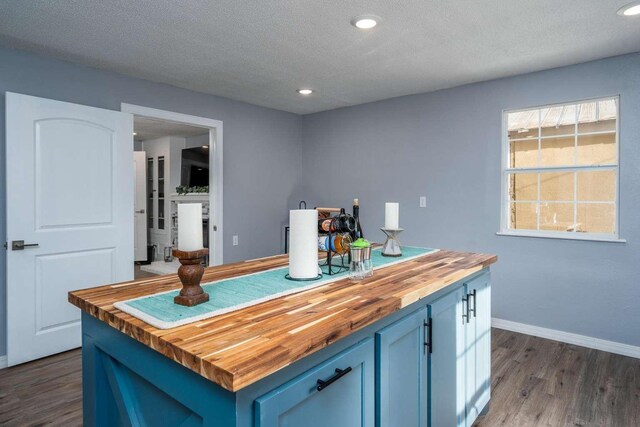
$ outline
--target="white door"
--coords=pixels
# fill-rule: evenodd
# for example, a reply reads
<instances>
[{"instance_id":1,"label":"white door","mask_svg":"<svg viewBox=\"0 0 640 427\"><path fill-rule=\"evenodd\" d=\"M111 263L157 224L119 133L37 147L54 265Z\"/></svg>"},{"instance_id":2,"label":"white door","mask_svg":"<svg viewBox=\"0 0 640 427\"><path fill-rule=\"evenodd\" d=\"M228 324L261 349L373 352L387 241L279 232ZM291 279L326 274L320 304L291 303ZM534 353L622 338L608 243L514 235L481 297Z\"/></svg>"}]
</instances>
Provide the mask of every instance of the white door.
<instances>
[{"instance_id":1,"label":"white door","mask_svg":"<svg viewBox=\"0 0 640 427\"><path fill-rule=\"evenodd\" d=\"M134 160L135 188L134 203L134 257L135 261L147 261L147 219L146 206L147 192L146 153L143 151L137 151L133 152Z\"/></svg>"},{"instance_id":2,"label":"white door","mask_svg":"<svg viewBox=\"0 0 640 427\"><path fill-rule=\"evenodd\" d=\"M133 279L133 212L132 118L130 114L11 93L6 93L6 168L7 190L7 345L8 364L13 365L81 346L80 311L67 302L67 291Z\"/></svg>"}]
</instances>

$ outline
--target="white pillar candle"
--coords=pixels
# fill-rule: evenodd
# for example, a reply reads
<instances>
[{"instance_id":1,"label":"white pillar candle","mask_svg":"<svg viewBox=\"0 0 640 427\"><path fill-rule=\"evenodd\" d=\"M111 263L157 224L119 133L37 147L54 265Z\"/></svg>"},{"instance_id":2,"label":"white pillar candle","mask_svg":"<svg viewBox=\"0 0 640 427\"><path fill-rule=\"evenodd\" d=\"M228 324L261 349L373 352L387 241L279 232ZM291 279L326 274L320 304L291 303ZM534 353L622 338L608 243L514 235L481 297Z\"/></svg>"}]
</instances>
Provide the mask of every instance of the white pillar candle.
<instances>
[{"instance_id":1,"label":"white pillar candle","mask_svg":"<svg viewBox=\"0 0 640 427\"><path fill-rule=\"evenodd\" d=\"M318 276L318 211L313 209L290 210L289 227L290 227L289 236L290 241L289 264L289 274L291 278L300 279L311 279Z\"/></svg>"},{"instance_id":2,"label":"white pillar candle","mask_svg":"<svg viewBox=\"0 0 640 427\"><path fill-rule=\"evenodd\" d=\"M391 230L395 230L399 229L399 203L387 202L385 205L385 229Z\"/></svg>"},{"instance_id":3,"label":"white pillar candle","mask_svg":"<svg viewBox=\"0 0 640 427\"><path fill-rule=\"evenodd\" d=\"M178 206L178 249L182 251L194 251L203 249L203 233L202 210L202 203L180 203Z\"/></svg>"}]
</instances>

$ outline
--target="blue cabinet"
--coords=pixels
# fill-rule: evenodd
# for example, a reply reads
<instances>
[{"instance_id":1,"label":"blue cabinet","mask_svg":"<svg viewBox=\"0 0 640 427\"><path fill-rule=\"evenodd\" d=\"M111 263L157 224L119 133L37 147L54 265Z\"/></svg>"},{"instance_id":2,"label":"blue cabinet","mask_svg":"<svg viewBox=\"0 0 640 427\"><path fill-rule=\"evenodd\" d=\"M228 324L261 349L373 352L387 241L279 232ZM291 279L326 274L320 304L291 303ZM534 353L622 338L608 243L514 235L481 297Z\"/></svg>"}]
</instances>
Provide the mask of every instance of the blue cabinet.
<instances>
[{"instance_id":1,"label":"blue cabinet","mask_svg":"<svg viewBox=\"0 0 640 427\"><path fill-rule=\"evenodd\" d=\"M437 293L358 331L235 393L230 392L87 314L83 314L83 393L85 425L195 425L229 427L374 427L469 427L486 406L490 398L490 351L491 293L489 271L485 270L441 289Z\"/></svg>"},{"instance_id":2,"label":"blue cabinet","mask_svg":"<svg viewBox=\"0 0 640 427\"><path fill-rule=\"evenodd\" d=\"M428 319L428 309L424 307L379 331L375 334L376 342L376 425L380 427L394 427L401 426L428 427L428 352L426 332L426 327Z\"/></svg>"},{"instance_id":3,"label":"blue cabinet","mask_svg":"<svg viewBox=\"0 0 640 427\"><path fill-rule=\"evenodd\" d=\"M490 400L490 337L491 317L490 274L486 271L459 284L423 308L411 313L376 333L376 426L381 427L395 426L438 427L470 427Z\"/></svg>"},{"instance_id":4,"label":"blue cabinet","mask_svg":"<svg viewBox=\"0 0 640 427\"><path fill-rule=\"evenodd\" d=\"M486 271L463 283L463 286L429 304L429 312L432 328L432 352L430 360L430 393L431 397L430 418L432 427L449 426L470 427L488 403L490 399L491 305L490 274Z\"/></svg>"},{"instance_id":5,"label":"blue cabinet","mask_svg":"<svg viewBox=\"0 0 640 427\"><path fill-rule=\"evenodd\" d=\"M323 427L327 426L338 427L372 427L374 423L374 346L372 338L368 338L333 357L257 399L255 403L255 425L259 427Z\"/></svg>"},{"instance_id":6,"label":"blue cabinet","mask_svg":"<svg viewBox=\"0 0 640 427\"><path fill-rule=\"evenodd\" d=\"M430 344L431 348L430 359L430 403L429 407L430 419L430 427L462 427L466 425L465 392L465 334L466 320L463 316L463 299L465 295L465 289L462 285L451 292L439 298L428 305L429 314L432 329Z\"/></svg>"},{"instance_id":7,"label":"blue cabinet","mask_svg":"<svg viewBox=\"0 0 640 427\"><path fill-rule=\"evenodd\" d=\"M468 316L466 316L465 339L466 379L465 383L466 391L466 425L470 427L489 401L490 397L490 363L491 341L491 298L490 275L488 271L464 283L466 295L465 303L468 308Z\"/></svg>"}]
</instances>

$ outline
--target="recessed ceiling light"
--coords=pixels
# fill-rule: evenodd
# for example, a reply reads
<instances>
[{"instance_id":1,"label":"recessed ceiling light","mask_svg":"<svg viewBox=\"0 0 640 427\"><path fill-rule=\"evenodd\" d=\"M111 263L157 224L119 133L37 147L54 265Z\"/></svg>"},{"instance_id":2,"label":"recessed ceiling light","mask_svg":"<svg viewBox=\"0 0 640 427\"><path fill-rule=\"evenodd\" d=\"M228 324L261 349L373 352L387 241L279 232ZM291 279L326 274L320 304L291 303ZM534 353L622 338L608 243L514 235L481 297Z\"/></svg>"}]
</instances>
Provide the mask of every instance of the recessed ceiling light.
<instances>
[{"instance_id":1,"label":"recessed ceiling light","mask_svg":"<svg viewBox=\"0 0 640 427\"><path fill-rule=\"evenodd\" d=\"M620 8L617 13L622 16L633 16L640 15L640 1L637 1L630 3Z\"/></svg>"},{"instance_id":2,"label":"recessed ceiling light","mask_svg":"<svg viewBox=\"0 0 640 427\"><path fill-rule=\"evenodd\" d=\"M297 92L302 95L309 95L313 93L313 90L311 89L298 89Z\"/></svg>"},{"instance_id":3,"label":"recessed ceiling light","mask_svg":"<svg viewBox=\"0 0 640 427\"><path fill-rule=\"evenodd\" d=\"M360 29L370 29L374 27L382 20L378 17L373 15L361 15L363 16L358 16L352 19L351 24L356 27Z\"/></svg>"},{"instance_id":4,"label":"recessed ceiling light","mask_svg":"<svg viewBox=\"0 0 640 427\"><path fill-rule=\"evenodd\" d=\"M137 132L133 132L133 136L136 136L137 134Z\"/></svg>"}]
</instances>

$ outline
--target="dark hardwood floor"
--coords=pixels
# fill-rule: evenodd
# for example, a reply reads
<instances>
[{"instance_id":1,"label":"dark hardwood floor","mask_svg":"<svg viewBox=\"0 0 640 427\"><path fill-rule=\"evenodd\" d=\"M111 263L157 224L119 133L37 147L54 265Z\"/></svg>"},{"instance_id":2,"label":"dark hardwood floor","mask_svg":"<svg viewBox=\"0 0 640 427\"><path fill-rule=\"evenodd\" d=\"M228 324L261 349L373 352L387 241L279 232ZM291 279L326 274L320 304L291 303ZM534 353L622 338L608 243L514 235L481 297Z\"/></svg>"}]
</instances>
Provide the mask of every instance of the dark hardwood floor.
<instances>
[{"instance_id":1,"label":"dark hardwood floor","mask_svg":"<svg viewBox=\"0 0 640 427\"><path fill-rule=\"evenodd\" d=\"M134 268L134 279L136 280L144 278L148 278L158 276L155 274L151 273L141 270L141 266L135 263Z\"/></svg>"},{"instance_id":2,"label":"dark hardwood floor","mask_svg":"<svg viewBox=\"0 0 640 427\"><path fill-rule=\"evenodd\" d=\"M492 398L489 413L475 422L474 427L505 426L592 426L635 427L640 426L640 359L633 358L497 329L492 329Z\"/></svg>"},{"instance_id":3,"label":"dark hardwood floor","mask_svg":"<svg viewBox=\"0 0 640 427\"><path fill-rule=\"evenodd\" d=\"M73 350L32 362L0 370L0 426L38 426L42 425L57 426L82 426L81 369L81 355L80 350Z\"/></svg>"},{"instance_id":4,"label":"dark hardwood floor","mask_svg":"<svg viewBox=\"0 0 640 427\"><path fill-rule=\"evenodd\" d=\"M492 399L489 413L474 423L475 427L504 426L592 426L631 427L640 426L640 360L506 331L492 329ZM39 425L72 426L81 425L81 357L78 349L15 367L0 370L0 426L34 426Z\"/></svg>"}]
</instances>

